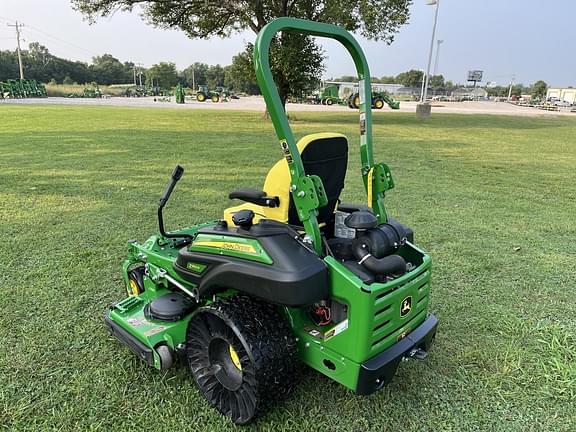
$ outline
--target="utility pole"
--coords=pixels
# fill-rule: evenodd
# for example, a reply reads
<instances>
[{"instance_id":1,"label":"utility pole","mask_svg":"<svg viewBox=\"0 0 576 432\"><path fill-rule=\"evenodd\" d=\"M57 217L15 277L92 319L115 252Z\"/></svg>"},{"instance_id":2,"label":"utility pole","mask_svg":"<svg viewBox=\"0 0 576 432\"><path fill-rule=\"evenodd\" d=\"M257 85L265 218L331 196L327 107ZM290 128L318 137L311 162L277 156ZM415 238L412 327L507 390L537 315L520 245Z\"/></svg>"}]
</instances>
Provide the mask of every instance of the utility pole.
<instances>
[{"instance_id":1,"label":"utility pole","mask_svg":"<svg viewBox=\"0 0 576 432\"><path fill-rule=\"evenodd\" d=\"M192 89L195 90L196 90L195 79L195 73L194 64L192 64Z\"/></svg>"},{"instance_id":2,"label":"utility pole","mask_svg":"<svg viewBox=\"0 0 576 432\"><path fill-rule=\"evenodd\" d=\"M440 46L444 41L439 39L437 41L436 58L435 56L434 70L433 74L434 76L437 75L437 72L439 60Z\"/></svg>"},{"instance_id":3,"label":"utility pole","mask_svg":"<svg viewBox=\"0 0 576 432\"><path fill-rule=\"evenodd\" d=\"M137 84L136 77L136 64L134 64L133 69L133 76L134 86L138 85Z\"/></svg>"},{"instance_id":4,"label":"utility pole","mask_svg":"<svg viewBox=\"0 0 576 432\"><path fill-rule=\"evenodd\" d=\"M510 83L508 95L508 99L506 100L510 101L511 99L512 88L515 82L515 77L513 76Z\"/></svg>"},{"instance_id":5,"label":"utility pole","mask_svg":"<svg viewBox=\"0 0 576 432\"><path fill-rule=\"evenodd\" d=\"M21 55L20 36L20 28L23 27L23 24L19 24L17 20L14 25L10 24L7 25L10 27L14 27L16 31L17 41L17 52L19 65L20 79L23 80L24 78L22 59Z\"/></svg>"}]
</instances>

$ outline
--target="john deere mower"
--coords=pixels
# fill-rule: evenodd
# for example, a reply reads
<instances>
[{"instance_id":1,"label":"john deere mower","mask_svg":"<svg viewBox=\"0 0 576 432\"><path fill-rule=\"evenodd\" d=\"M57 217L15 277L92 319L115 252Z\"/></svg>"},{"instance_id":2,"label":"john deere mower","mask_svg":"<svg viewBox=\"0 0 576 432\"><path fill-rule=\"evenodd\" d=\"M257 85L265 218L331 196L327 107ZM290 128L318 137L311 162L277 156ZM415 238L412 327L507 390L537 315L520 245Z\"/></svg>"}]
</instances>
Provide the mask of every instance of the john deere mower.
<instances>
[{"instance_id":1,"label":"john deere mower","mask_svg":"<svg viewBox=\"0 0 576 432\"><path fill-rule=\"evenodd\" d=\"M348 32L337 26L281 17L264 26L253 47L256 74L283 156L269 171L262 190L242 189L230 192L229 197L243 202L227 209L219 219L176 230L166 231L162 212L184 169L177 165L158 204L158 232L142 243L128 242L128 257L122 266L128 297L111 305L105 318L109 330L147 364L159 370L185 362L195 383L210 405L239 425L247 423L276 401L290 393L303 363L362 396L374 393L391 381L402 359L425 359L436 334L437 319L428 312L431 270L431 258L414 244L413 231L388 215L384 203L385 193L395 186L388 165L373 160L370 94L370 71L360 46ZM348 160L348 139L340 133L317 133L295 140L272 77L268 55L271 41L282 30L335 39L343 44L354 59L360 84L360 171L368 200L357 204L341 203L339 197L344 186Z\"/></svg>"}]
</instances>

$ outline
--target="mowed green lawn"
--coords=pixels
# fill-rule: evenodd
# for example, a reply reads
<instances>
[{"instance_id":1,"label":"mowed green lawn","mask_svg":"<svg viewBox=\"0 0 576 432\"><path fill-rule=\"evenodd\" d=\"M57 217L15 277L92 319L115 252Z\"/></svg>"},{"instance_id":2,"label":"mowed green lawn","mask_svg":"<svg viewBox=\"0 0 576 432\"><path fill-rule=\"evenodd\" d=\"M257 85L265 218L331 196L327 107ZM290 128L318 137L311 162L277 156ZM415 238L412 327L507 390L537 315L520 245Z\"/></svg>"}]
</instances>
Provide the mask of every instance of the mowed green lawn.
<instances>
[{"instance_id":1,"label":"mowed green lawn","mask_svg":"<svg viewBox=\"0 0 576 432\"><path fill-rule=\"evenodd\" d=\"M195 431L237 430L280 431L574 431L576 422L576 118L526 118L483 116L436 115L426 123L417 123L412 115L383 112L375 113L375 154L391 166L397 185L386 197L390 213L414 229L417 243L433 256L434 270L431 310L441 320L436 344L426 362L404 362L391 386L370 397L360 397L313 371L307 371L290 399L247 428L236 428L210 408L197 391L185 367L162 372L147 367L106 332L102 318L108 304L124 296L120 270L128 239L144 240L156 230L156 203L175 164L180 163L187 169L165 213L168 226L175 227L219 217L229 202L226 194L237 187L260 187L268 168L282 155L270 123L256 112L0 105L0 430ZM329 130L348 134L352 146L344 200L363 202L359 173L357 117L351 113L294 113L293 124L296 136Z\"/></svg>"}]
</instances>

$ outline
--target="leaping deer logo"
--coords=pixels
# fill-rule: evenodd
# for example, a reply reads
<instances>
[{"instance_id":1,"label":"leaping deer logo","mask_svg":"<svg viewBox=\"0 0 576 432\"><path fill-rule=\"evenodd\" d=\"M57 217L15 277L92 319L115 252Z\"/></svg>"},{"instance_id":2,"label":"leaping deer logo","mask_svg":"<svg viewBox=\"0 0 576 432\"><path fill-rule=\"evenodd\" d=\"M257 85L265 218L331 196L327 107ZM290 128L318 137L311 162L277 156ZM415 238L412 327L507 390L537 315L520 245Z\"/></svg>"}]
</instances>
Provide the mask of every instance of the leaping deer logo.
<instances>
[{"instance_id":1,"label":"leaping deer logo","mask_svg":"<svg viewBox=\"0 0 576 432\"><path fill-rule=\"evenodd\" d=\"M413 297L409 296L403 300L401 304L400 313L401 317L403 317L407 315L411 310L412 306L412 298Z\"/></svg>"}]
</instances>

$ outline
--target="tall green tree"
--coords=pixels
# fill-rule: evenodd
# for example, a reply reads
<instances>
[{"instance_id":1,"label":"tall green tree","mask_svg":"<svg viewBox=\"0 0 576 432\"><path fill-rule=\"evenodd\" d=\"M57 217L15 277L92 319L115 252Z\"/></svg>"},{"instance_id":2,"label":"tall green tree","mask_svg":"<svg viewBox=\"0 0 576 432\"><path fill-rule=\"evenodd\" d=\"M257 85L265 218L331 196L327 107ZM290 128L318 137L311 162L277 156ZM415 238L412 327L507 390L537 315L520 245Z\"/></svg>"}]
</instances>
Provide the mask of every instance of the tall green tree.
<instances>
[{"instance_id":1,"label":"tall green tree","mask_svg":"<svg viewBox=\"0 0 576 432\"><path fill-rule=\"evenodd\" d=\"M127 67L116 58L109 54L104 54L93 58L93 63L90 67L93 74L97 79L98 83L103 84L121 84L133 82L133 74L131 68Z\"/></svg>"},{"instance_id":2,"label":"tall green tree","mask_svg":"<svg viewBox=\"0 0 576 432\"><path fill-rule=\"evenodd\" d=\"M206 77L209 67L206 63L196 62L182 71L181 76L182 80L187 86L192 87L193 85L206 84Z\"/></svg>"},{"instance_id":3,"label":"tall green tree","mask_svg":"<svg viewBox=\"0 0 576 432\"><path fill-rule=\"evenodd\" d=\"M161 62L156 64L149 68L146 72L146 85L151 86L157 86L163 88L170 88L174 86L178 83L179 79L175 64L173 63Z\"/></svg>"},{"instance_id":4,"label":"tall green tree","mask_svg":"<svg viewBox=\"0 0 576 432\"><path fill-rule=\"evenodd\" d=\"M443 76L444 75L432 75L429 81L429 85L434 88L441 88L445 87L445 80Z\"/></svg>"},{"instance_id":5,"label":"tall green tree","mask_svg":"<svg viewBox=\"0 0 576 432\"><path fill-rule=\"evenodd\" d=\"M71 0L73 6L92 22L99 17L109 16L118 10L132 11L135 5L142 5L142 16L150 23L161 28L179 28L191 38L228 37L237 32L249 29L257 33L270 21L278 17L287 16L340 25L350 31L357 32L368 39L379 40L391 43L400 26L407 22L412 0L242 0L235 1L227 0L216 1L208 0ZM299 35L292 35L288 32L283 32L274 42L272 49L274 55L282 57L272 67L282 101L286 101L289 95L298 93L309 87L320 79L321 71L315 57L321 54L321 50L310 37Z\"/></svg>"},{"instance_id":6,"label":"tall green tree","mask_svg":"<svg viewBox=\"0 0 576 432\"><path fill-rule=\"evenodd\" d=\"M396 82L404 86L409 87L420 87L423 79L424 73L423 71L413 69L408 71L400 73L396 77Z\"/></svg>"},{"instance_id":7,"label":"tall green tree","mask_svg":"<svg viewBox=\"0 0 576 432\"><path fill-rule=\"evenodd\" d=\"M232 64L225 68L226 76L225 81L225 85L237 92L242 92L251 95L261 94L257 83L249 51L244 51L234 56L232 60Z\"/></svg>"},{"instance_id":8,"label":"tall green tree","mask_svg":"<svg viewBox=\"0 0 576 432\"><path fill-rule=\"evenodd\" d=\"M217 86L223 86L225 81L225 72L223 67L219 65L213 65L209 67L206 73L206 84L208 85L209 89L213 89Z\"/></svg>"},{"instance_id":9,"label":"tall green tree","mask_svg":"<svg viewBox=\"0 0 576 432\"><path fill-rule=\"evenodd\" d=\"M17 78L19 77L19 71L17 55L15 51L0 51L0 81Z\"/></svg>"},{"instance_id":10,"label":"tall green tree","mask_svg":"<svg viewBox=\"0 0 576 432\"><path fill-rule=\"evenodd\" d=\"M541 99L544 99L547 93L548 86L547 83L542 80L538 80L533 84L532 89L532 93L531 93L533 97L537 97Z\"/></svg>"}]
</instances>

